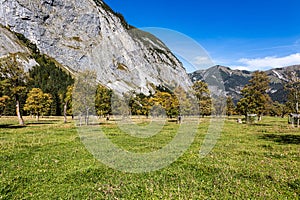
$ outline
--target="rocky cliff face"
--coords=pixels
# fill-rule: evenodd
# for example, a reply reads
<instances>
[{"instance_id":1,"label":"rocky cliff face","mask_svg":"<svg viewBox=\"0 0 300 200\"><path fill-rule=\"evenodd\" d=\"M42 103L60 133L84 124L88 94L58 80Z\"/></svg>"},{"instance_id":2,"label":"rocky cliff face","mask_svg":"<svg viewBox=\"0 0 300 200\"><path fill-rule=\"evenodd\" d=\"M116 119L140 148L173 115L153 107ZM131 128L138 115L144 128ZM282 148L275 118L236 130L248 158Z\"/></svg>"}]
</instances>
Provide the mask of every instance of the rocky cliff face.
<instances>
[{"instance_id":1,"label":"rocky cliff face","mask_svg":"<svg viewBox=\"0 0 300 200\"><path fill-rule=\"evenodd\" d=\"M131 27L124 22L124 19L112 11L106 4L99 0L83 0L79 1L69 0L0 0L0 24L14 32L22 34L33 43L36 44L41 53L45 54L54 59L64 67L72 71L78 71L88 69L97 71L98 79L101 83L119 92L125 92L131 90L135 90L139 92L148 93L151 88L151 82L155 85L163 85L173 87L177 85L188 88L191 84L185 70L179 61L161 41L152 35ZM0 45L0 55L3 56L8 53L27 52L26 48L19 43L9 31L1 27Z\"/></svg>"},{"instance_id":2,"label":"rocky cliff face","mask_svg":"<svg viewBox=\"0 0 300 200\"><path fill-rule=\"evenodd\" d=\"M16 61L22 66L24 67L25 71L26 71L30 68L38 64L35 60L31 58L31 53L29 49L22 44L14 34L5 28L4 28L0 26L0 60L5 57L14 55L16 57Z\"/></svg>"},{"instance_id":3,"label":"rocky cliff face","mask_svg":"<svg viewBox=\"0 0 300 200\"><path fill-rule=\"evenodd\" d=\"M236 103L241 97L241 91L246 84L248 84L252 76L252 72L244 70L233 70L227 67L217 65L213 67L206 70L201 70L194 72L189 75L192 81L203 80L205 81L205 77L212 71L218 71L220 74L218 82L223 83L227 95L232 96ZM288 72L292 71L296 72L300 78L300 65L296 65L294 66L288 66L288 67L272 69L267 71L266 72L270 80L270 89L268 92L273 101L277 101L283 103L287 101L287 95L284 89L284 84L288 83Z\"/></svg>"}]
</instances>

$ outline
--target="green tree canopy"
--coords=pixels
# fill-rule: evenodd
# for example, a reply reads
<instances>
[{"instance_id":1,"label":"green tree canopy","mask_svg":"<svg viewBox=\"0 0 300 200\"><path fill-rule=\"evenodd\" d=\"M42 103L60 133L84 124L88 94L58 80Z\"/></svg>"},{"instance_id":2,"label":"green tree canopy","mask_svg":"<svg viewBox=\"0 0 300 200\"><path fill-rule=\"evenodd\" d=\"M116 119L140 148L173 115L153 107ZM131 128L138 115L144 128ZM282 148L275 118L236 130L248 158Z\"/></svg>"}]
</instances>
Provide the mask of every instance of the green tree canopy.
<instances>
[{"instance_id":1,"label":"green tree canopy","mask_svg":"<svg viewBox=\"0 0 300 200\"><path fill-rule=\"evenodd\" d=\"M29 111L31 114L36 115L38 121L40 115L46 115L48 114L50 110L51 104L53 102L51 94L45 93L40 89L38 88L32 88L27 95L26 104L24 105L24 109L25 111Z\"/></svg>"},{"instance_id":2,"label":"green tree canopy","mask_svg":"<svg viewBox=\"0 0 300 200\"><path fill-rule=\"evenodd\" d=\"M65 103L64 101L65 95L67 91L67 87L73 84L75 82L69 72L58 65L54 59L47 56L41 54L37 46L29 40L23 35L19 33L14 33L18 38L30 51L32 57L36 60L38 64L29 70L30 81L27 85L28 89L35 88L40 88L44 92L52 94L53 102L51 108L51 115L61 115Z\"/></svg>"},{"instance_id":3,"label":"green tree canopy","mask_svg":"<svg viewBox=\"0 0 300 200\"><path fill-rule=\"evenodd\" d=\"M112 90L109 89L99 84L97 87L96 91L95 104L96 111L98 116L105 116L111 114L111 106Z\"/></svg>"},{"instance_id":4,"label":"green tree canopy","mask_svg":"<svg viewBox=\"0 0 300 200\"><path fill-rule=\"evenodd\" d=\"M95 111L95 95L97 87L96 78L97 80L97 75L95 71L86 70L82 72L80 72L76 78L72 95L73 102L72 105L73 114L79 116L79 122L81 126L82 124L82 117L84 117L85 123L87 126L89 123L89 115L92 114L96 114Z\"/></svg>"},{"instance_id":5,"label":"green tree canopy","mask_svg":"<svg viewBox=\"0 0 300 200\"><path fill-rule=\"evenodd\" d=\"M38 55L36 59L39 65L34 66L30 71L29 69L29 74L31 78L30 85L31 88L41 88L44 92L52 94L53 99L53 103L51 107L51 115L55 115L58 116L63 114L63 108L65 96L68 86L72 85L74 82L70 74L69 74L56 65L54 61L44 55Z\"/></svg>"},{"instance_id":6,"label":"green tree canopy","mask_svg":"<svg viewBox=\"0 0 300 200\"><path fill-rule=\"evenodd\" d=\"M1 117L9 100L10 100L10 97L6 95L2 95L1 97L0 95L0 117Z\"/></svg>"},{"instance_id":7,"label":"green tree canopy","mask_svg":"<svg viewBox=\"0 0 300 200\"><path fill-rule=\"evenodd\" d=\"M272 116L281 116L283 118L286 114L291 112L291 110L284 104L282 104L277 101L276 101L271 105L269 113Z\"/></svg>"},{"instance_id":8,"label":"green tree canopy","mask_svg":"<svg viewBox=\"0 0 300 200\"><path fill-rule=\"evenodd\" d=\"M154 115L167 115L167 117L172 118L178 116L179 112L179 102L175 94L174 94L168 90L160 91L162 90L156 90L155 94L149 99L150 103L153 108L152 110Z\"/></svg>"},{"instance_id":9,"label":"green tree canopy","mask_svg":"<svg viewBox=\"0 0 300 200\"><path fill-rule=\"evenodd\" d=\"M289 72L288 76L289 80L288 83L286 83L285 87L288 92L288 100L286 104L290 111L294 113L299 114L300 93L300 79L296 72Z\"/></svg>"},{"instance_id":10,"label":"green tree canopy","mask_svg":"<svg viewBox=\"0 0 300 200\"><path fill-rule=\"evenodd\" d=\"M198 81L194 83L192 87L194 91L196 98L197 96L198 102L200 113L203 117L206 116L210 115L212 111L212 99L210 95L210 91L209 91L207 83L206 83L202 81Z\"/></svg>"},{"instance_id":11,"label":"green tree canopy","mask_svg":"<svg viewBox=\"0 0 300 200\"><path fill-rule=\"evenodd\" d=\"M235 112L235 106L233 100L234 99L230 96L229 95L226 99L226 106L227 104L226 109L226 114L229 116L233 115Z\"/></svg>"},{"instance_id":12,"label":"green tree canopy","mask_svg":"<svg viewBox=\"0 0 300 200\"><path fill-rule=\"evenodd\" d=\"M73 117L72 106L72 95L74 87L73 85L69 85L67 88L66 94L63 96L65 96L64 101L64 123L67 123L67 115L72 115Z\"/></svg>"},{"instance_id":13,"label":"green tree canopy","mask_svg":"<svg viewBox=\"0 0 300 200\"><path fill-rule=\"evenodd\" d=\"M269 78L268 78L266 73L261 71L257 71L255 72L254 72L249 84L244 87L241 92L243 96L243 97L237 104L237 110L247 118L248 113L249 114L257 114L259 118L259 120L261 120L261 116L265 113L267 113L271 103L271 99L267 93L270 87L269 86Z\"/></svg>"},{"instance_id":14,"label":"green tree canopy","mask_svg":"<svg viewBox=\"0 0 300 200\"><path fill-rule=\"evenodd\" d=\"M189 93L186 91L180 86L175 88L174 93L177 99L178 99L179 107L179 111L180 115L190 115L197 114L197 108L195 105L197 105L195 95L194 97L192 93Z\"/></svg>"},{"instance_id":15,"label":"green tree canopy","mask_svg":"<svg viewBox=\"0 0 300 200\"><path fill-rule=\"evenodd\" d=\"M150 98L150 97L143 94L142 93L138 94L133 93L129 101L129 105L131 110L131 114L134 115L142 115L149 116L151 107Z\"/></svg>"},{"instance_id":16,"label":"green tree canopy","mask_svg":"<svg viewBox=\"0 0 300 200\"><path fill-rule=\"evenodd\" d=\"M26 86L28 82L29 78L27 73L26 73L21 65L17 60L18 56L21 56L17 54L11 54L4 58L1 58L0 63L0 74L1 88L2 86L3 90L2 92L1 90L2 102L7 102L8 98L6 97L8 97L15 103L16 107L16 113L18 117L19 123L20 125L24 125L24 122L21 111L21 102L24 97L25 97L26 91Z\"/></svg>"}]
</instances>

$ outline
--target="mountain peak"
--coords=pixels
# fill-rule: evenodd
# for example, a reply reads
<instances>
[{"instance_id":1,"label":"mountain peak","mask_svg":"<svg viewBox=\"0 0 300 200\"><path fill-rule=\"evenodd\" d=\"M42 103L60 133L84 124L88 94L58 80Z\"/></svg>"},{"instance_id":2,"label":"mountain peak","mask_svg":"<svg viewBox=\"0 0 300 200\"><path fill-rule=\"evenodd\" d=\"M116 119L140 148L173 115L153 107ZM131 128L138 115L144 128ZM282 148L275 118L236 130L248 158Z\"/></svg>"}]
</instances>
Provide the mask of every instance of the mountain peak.
<instances>
[{"instance_id":1,"label":"mountain peak","mask_svg":"<svg viewBox=\"0 0 300 200\"><path fill-rule=\"evenodd\" d=\"M212 67L205 70L199 70L189 74L191 81L205 80L205 77L211 77L207 75L213 71L218 71L222 80L218 81L224 83L225 91L228 96L232 96L236 103L241 97L241 89L248 83L252 76L253 72L245 70L233 70L228 67L219 65L216 65ZM300 78L300 65L292 65L294 66L289 66L281 68L276 68L265 71L268 76L270 80L270 87L269 94L271 98L275 101L281 102L281 103L285 102L287 97L284 88L283 84L288 81L288 73L292 71L296 72Z\"/></svg>"}]
</instances>

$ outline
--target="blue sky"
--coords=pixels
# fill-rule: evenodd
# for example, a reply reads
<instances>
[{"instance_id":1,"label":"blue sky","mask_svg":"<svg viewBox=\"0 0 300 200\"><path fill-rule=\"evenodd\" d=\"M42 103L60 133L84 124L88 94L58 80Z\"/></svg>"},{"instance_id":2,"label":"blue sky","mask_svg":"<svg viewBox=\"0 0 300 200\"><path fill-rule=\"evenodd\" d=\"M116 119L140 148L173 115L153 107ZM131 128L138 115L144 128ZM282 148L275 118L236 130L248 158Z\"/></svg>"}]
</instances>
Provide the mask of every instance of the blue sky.
<instances>
[{"instance_id":1,"label":"blue sky","mask_svg":"<svg viewBox=\"0 0 300 200\"><path fill-rule=\"evenodd\" d=\"M261 70L268 69L272 67L280 67L295 64L300 64L300 0L272 0L268 1L264 0L245 0L241 1L233 0L181 1L175 0L171 1L161 0L144 1L132 0L106 0L105 2L114 10L123 14L128 23L138 28L147 27L153 27L164 28L176 31L185 35L191 38L200 44L208 53L214 64L219 64L235 68L253 70Z\"/></svg>"}]
</instances>

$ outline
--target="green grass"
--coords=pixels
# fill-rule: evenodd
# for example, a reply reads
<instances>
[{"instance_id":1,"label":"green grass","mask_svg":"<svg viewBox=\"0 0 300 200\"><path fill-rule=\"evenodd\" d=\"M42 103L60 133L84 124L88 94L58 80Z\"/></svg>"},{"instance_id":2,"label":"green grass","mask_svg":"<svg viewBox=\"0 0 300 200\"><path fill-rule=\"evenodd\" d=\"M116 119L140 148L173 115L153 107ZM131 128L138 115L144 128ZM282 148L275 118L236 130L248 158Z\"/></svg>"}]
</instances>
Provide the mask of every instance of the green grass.
<instances>
[{"instance_id":1,"label":"green grass","mask_svg":"<svg viewBox=\"0 0 300 200\"><path fill-rule=\"evenodd\" d=\"M200 124L193 144L178 160L167 167L158 171L139 174L125 173L109 168L97 160L89 153L81 142L76 128L73 123L63 124L62 118L53 118L43 119L38 123L28 118L26 127L17 127L15 118L2 118L0 120L0 199L299 199L300 191L300 128L294 128L287 124L287 119L265 117L262 122L253 125L237 124L234 118L227 119L221 136L213 150L203 159L199 158L199 151L208 127L208 119L204 119ZM138 152L147 152L160 148L173 138L179 125L173 122L168 122L161 133L150 138L142 139L137 139L120 132L114 122L102 124L103 129L112 141L127 150Z\"/></svg>"}]
</instances>

